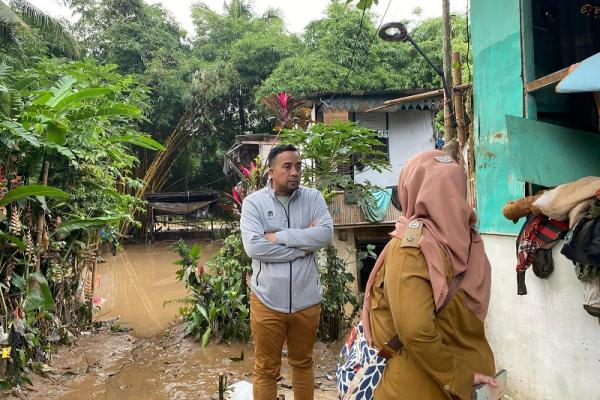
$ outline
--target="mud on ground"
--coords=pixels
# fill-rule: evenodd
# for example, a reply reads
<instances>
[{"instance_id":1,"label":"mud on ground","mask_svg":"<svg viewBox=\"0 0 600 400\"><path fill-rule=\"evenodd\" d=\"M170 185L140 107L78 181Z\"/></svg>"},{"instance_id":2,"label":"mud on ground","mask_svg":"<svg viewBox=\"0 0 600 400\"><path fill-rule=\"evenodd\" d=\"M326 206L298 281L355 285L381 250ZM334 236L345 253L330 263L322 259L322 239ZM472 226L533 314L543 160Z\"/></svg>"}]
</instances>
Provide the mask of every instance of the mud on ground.
<instances>
[{"instance_id":1,"label":"mud on ground","mask_svg":"<svg viewBox=\"0 0 600 400\"><path fill-rule=\"evenodd\" d=\"M107 330L80 337L73 345L59 348L50 363L55 372L32 376L33 387L22 389L20 393L11 395L10 399L40 399L81 400L85 399L162 400L218 399L218 377L220 373L226 374L229 385L241 380L251 381L254 352L251 344L210 345L203 350L198 343L182 337L180 326L173 325L165 336L139 339L124 333L113 333ZM315 400L336 400L335 380L335 362L340 344L329 344L318 343L315 348ZM282 379L279 383L279 392L285 395L286 400L293 399L291 387L290 370L284 357L282 365ZM243 349L244 361L232 361L229 357L239 357Z\"/></svg>"}]
</instances>

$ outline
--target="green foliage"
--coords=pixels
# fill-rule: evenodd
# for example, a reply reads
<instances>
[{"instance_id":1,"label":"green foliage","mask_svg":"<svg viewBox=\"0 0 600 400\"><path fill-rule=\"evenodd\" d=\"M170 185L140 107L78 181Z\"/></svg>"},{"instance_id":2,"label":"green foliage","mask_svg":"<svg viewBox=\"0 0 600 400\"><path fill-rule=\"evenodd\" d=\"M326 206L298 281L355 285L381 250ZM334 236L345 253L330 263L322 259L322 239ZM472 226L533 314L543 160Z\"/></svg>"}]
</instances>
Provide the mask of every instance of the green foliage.
<instances>
[{"instance_id":1,"label":"green foliage","mask_svg":"<svg viewBox=\"0 0 600 400\"><path fill-rule=\"evenodd\" d=\"M145 104L148 110L147 119L139 121L139 130L151 132L154 139L163 142L175 127L182 116L191 103L194 94L191 83L199 62L192 56L185 32L179 27L171 15L161 5L149 5L142 1L100 0L69 0L69 4L81 17L74 26L74 30L82 42L87 55L97 60L102 64L113 65L120 73L131 74L135 82L148 88ZM144 164L139 168L144 171L152 160L152 153L139 151Z\"/></svg>"},{"instance_id":2,"label":"green foliage","mask_svg":"<svg viewBox=\"0 0 600 400\"><path fill-rule=\"evenodd\" d=\"M324 341L334 341L339 339L340 333L344 332L352 322L361 305L360 300L351 286L354 281L354 277L351 273L347 272L347 263L338 257L337 250L331 245L325 249L325 256L326 262L320 266L320 277L323 288L321 324L320 322L318 334L319 338ZM348 315L346 312L346 307L350 307L351 311Z\"/></svg>"},{"instance_id":3,"label":"green foliage","mask_svg":"<svg viewBox=\"0 0 600 400\"><path fill-rule=\"evenodd\" d=\"M146 97L146 89L135 84L131 77L117 74L114 66L99 66L90 59L72 62L42 59L30 68L16 70L0 64L0 307L0 324L4 327L22 323L21 335L25 340L17 349L18 361L13 356L15 384L21 370L26 372L37 362L44 362L51 342L63 340L69 335L68 331L81 323L87 301L80 278L95 256L92 250L100 240L98 231L105 230L103 237L114 239L115 226L122 220L134 221L134 213L141 208L141 201L128 194L129 190L136 188L142 183L131 176L138 162L132 150L133 145L162 150L161 145L136 129ZM41 184L45 162L48 166L48 185ZM15 318L13 309L22 309L20 318Z\"/></svg>"},{"instance_id":4,"label":"green foliage","mask_svg":"<svg viewBox=\"0 0 600 400\"><path fill-rule=\"evenodd\" d=\"M380 2L377 0L358 0L356 3L357 8L363 10L369 9L369 8L373 6L374 3L376 5ZM346 4L350 4L354 2L354 0L346 0Z\"/></svg>"},{"instance_id":5,"label":"green foliage","mask_svg":"<svg viewBox=\"0 0 600 400\"><path fill-rule=\"evenodd\" d=\"M169 187L169 191L187 188L219 188L224 189L231 186L232 179L224 179L220 171L225 151L233 144L235 136L245 131L268 132L271 127L261 107L254 102L256 89L271 73L281 61L296 53L300 47L299 39L285 30L283 22L276 11L271 10L262 15L257 15L252 8L250 2L241 0L230 0L225 3L225 12L220 14L200 3L193 6L192 11L193 20L196 28L196 35L192 43L192 55L198 64L198 75L219 71L219 75L231 83L229 89L220 95L198 125L205 127L197 137L190 142L186 150L187 155L180 158L172 170L172 176L176 177L186 176L185 185Z\"/></svg>"},{"instance_id":6,"label":"green foliage","mask_svg":"<svg viewBox=\"0 0 600 400\"><path fill-rule=\"evenodd\" d=\"M375 250L375 245L369 244L368 244L365 251L359 251L357 254L357 265L359 270L363 269L364 264L363 264L365 259L370 258L374 259L375 260L377 259L377 255L374 250Z\"/></svg>"},{"instance_id":7,"label":"green foliage","mask_svg":"<svg viewBox=\"0 0 600 400\"><path fill-rule=\"evenodd\" d=\"M8 6L4 1L0 1L0 37L3 43L9 46L12 45L20 55L24 55L23 50L24 48L21 42L21 37L24 30L37 29L42 34L46 36L45 40L53 42L69 55L78 58L80 53L78 45L61 21L55 19L44 13L28 1L24 0L12 0Z\"/></svg>"},{"instance_id":8,"label":"green foliage","mask_svg":"<svg viewBox=\"0 0 600 400\"><path fill-rule=\"evenodd\" d=\"M0 207L4 206L10 203L19 199L30 197L39 196L44 196L62 198L67 198L70 196L68 194L59 189L58 189L44 185L28 185L24 186L20 186L7 192L0 200Z\"/></svg>"},{"instance_id":9,"label":"green foliage","mask_svg":"<svg viewBox=\"0 0 600 400\"><path fill-rule=\"evenodd\" d=\"M303 158L314 162L306 163L303 167L303 178L305 186L314 187L323 193L326 199L331 197L333 191L341 189L361 197L368 196L369 185L354 182L351 176L340 172L343 167L347 167L349 163L355 163L360 160L363 171L371 169L379 172L389 168L389 163L384 153L377 148L381 145L378 133L369 129L363 128L352 122L335 122L331 124L318 123L311 126L306 130L297 129L291 130L284 130L281 135L282 142L298 146L301 150Z\"/></svg>"},{"instance_id":10,"label":"green foliage","mask_svg":"<svg viewBox=\"0 0 600 400\"><path fill-rule=\"evenodd\" d=\"M340 1L332 1L328 8L326 18L308 23L303 34L303 49L291 57L285 59L262 84L256 94L256 102L272 93L277 93L284 90L297 97L319 92L346 92L359 93L371 90L421 88L438 88L442 83L434 71L409 43L386 43L375 35L379 20L367 8L360 33L357 37L358 27L362 18L361 5L357 8ZM404 21L413 27L411 35L437 65L442 66L442 18L432 18L416 23ZM466 73L469 68L466 64L467 52L466 17L457 14L453 19L453 50L461 52Z\"/></svg>"},{"instance_id":11,"label":"green foliage","mask_svg":"<svg viewBox=\"0 0 600 400\"><path fill-rule=\"evenodd\" d=\"M204 265L200 265L201 247L196 243L191 249L181 240L173 247L179 254L181 258L174 263L181 267L176 273L177 279L184 282L190 297L184 301L190 305L182 308L180 312L185 322L185 333L200 341L203 347L207 345L211 339L216 339L220 342L227 342L237 340L246 341L250 338L249 315L246 282L241 277L250 270L251 261L247 257L243 251L239 232L227 237L221 250L210 260Z\"/></svg>"}]
</instances>

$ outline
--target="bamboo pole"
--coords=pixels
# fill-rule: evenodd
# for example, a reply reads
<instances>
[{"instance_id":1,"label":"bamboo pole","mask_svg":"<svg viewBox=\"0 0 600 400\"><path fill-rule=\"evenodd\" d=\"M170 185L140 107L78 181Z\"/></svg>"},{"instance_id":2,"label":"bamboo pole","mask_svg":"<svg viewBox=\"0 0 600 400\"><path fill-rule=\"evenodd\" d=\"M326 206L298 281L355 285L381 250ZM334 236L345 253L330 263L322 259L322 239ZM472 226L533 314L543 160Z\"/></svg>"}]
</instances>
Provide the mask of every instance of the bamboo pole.
<instances>
[{"instance_id":1,"label":"bamboo pole","mask_svg":"<svg viewBox=\"0 0 600 400\"><path fill-rule=\"evenodd\" d=\"M446 84L448 88L453 88L452 71L452 47L450 5L450 0L443 0L443 71ZM457 135L452 124L451 113L454 112L451 105L452 99L444 98L444 138L446 142L448 142Z\"/></svg>"},{"instance_id":2,"label":"bamboo pole","mask_svg":"<svg viewBox=\"0 0 600 400\"><path fill-rule=\"evenodd\" d=\"M441 96L445 93L443 89L436 89L436 90L408 96L400 98L385 101L382 106L375 107L367 110L364 112L371 112L390 107L391 106L421 100L439 96ZM470 83L454 86L454 91L463 92L461 91L467 90L471 87Z\"/></svg>"},{"instance_id":3,"label":"bamboo pole","mask_svg":"<svg viewBox=\"0 0 600 400\"><path fill-rule=\"evenodd\" d=\"M397 99L389 100L384 102L384 105L392 105L399 104L407 102L416 101L441 95L445 94L443 89L438 89L433 91L412 95Z\"/></svg>"},{"instance_id":4,"label":"bamboo pole","mask_svg":"<svg viewBox=\"0 0 600 400\"><path fill-rule=\"evenodd\" d=\"M39 249L43 239L45 212L43 208L39 211L37 223L37 232L36 243ZM43 165L42 178L42 184L47 186L48 180L49 166L49 162L46 160ZM37 257L35 268L35 271L38 272L40 271L41 261L41 257Z\"/></svg>"},{"instance_id":5,"label":"bamboo pole","mask_svg":"<svg viewBox=\"0 0 600 400\"><path fill-rule=\"evenodd\" d=\"M465 117L464 112L464 106L462 92L455 90L453 94L454 98L454 104L457 127L457 137L461 152L466 143ZM460 54L459 52L452 52L453 77L454 85L462 85L462 72Z\"/></svg>"}]
</instances>

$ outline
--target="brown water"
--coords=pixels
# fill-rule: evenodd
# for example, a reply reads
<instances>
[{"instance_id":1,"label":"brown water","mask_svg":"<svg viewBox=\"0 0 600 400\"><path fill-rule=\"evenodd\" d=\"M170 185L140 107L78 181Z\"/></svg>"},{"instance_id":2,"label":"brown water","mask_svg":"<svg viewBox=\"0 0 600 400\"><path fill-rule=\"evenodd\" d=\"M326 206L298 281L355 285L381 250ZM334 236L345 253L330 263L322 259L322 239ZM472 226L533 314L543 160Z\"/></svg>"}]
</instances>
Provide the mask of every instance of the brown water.
<instances>
[{"instance_id":1,"label":"brown water","mask_svg":"<svg viewBox=\"0 0 600 400\"><path fill-rule=\"evenodd\" d=\"M175 280L175 273L178 267L172 264L178 257L177 253L170 249L171 243L156 243L151 245L135 245L127 246L125 250L114 256L108 253L104 255L106 263L98 264L98 272L100 276L100 284L97 294L106 300L95 320L108 320L119 318L120 326L133 329L132 334L137 337L150 337L162 333L177 316L178 304L164 304L165 302L182 298L187 294L183 283ZM203 242L202 247L202 262L207 259L220 248L221 242Z\"/></svg>"}]
</instances>

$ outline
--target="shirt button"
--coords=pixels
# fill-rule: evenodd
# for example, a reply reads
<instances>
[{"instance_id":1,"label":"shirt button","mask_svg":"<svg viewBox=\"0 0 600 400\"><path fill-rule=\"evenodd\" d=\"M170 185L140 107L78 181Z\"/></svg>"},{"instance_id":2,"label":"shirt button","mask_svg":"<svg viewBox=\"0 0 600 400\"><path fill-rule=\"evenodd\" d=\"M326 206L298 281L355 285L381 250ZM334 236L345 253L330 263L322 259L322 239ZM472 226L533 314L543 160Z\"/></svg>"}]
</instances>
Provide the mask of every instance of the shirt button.
<instances>
[{"instance_id":1,"label":"shirt button","mask_svg":"<svg viewBox=\"0 0 600 400\"><path fill-rule=\"evenodd\" d=\"M445 391L449 391L451 390L451 386L449 385L445 385L444 388Z\"/></svg>"}]
</instances>

